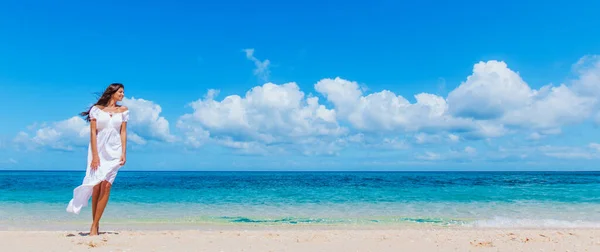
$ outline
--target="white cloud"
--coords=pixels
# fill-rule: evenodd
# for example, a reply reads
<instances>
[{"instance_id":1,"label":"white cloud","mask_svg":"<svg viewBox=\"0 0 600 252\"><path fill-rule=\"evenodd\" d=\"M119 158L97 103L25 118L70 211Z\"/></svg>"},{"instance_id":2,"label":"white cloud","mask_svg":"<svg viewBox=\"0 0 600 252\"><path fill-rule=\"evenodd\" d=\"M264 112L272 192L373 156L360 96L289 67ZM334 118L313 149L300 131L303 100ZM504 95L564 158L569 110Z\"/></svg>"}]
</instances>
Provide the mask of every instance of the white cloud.
<instances>
[{"instance_id":1,"label":"white cloud","mask_svg":"<svg viewBox=\"0 0 600 252\"><path fill-rule=\"evenodd\" d=\"M493 162L500 161L517 161L521 162L529 158L533 155L536 150L530 147L526 147L519 145L515 147L507 147L499 146L495 148L490 148L486 153L483 160L495 161Z\"/></svg>"},{"instance_id":2,"label":"white cloud","mask_svg":"<svg viewBox=\"0 0 600 252\"><path fill-rule=\"evenodd\" d=\"M600 94L600 55L588 55L581 58L573 67L578 77L573 83L573 88L575 92L581 95L599 98Z\"/></svg>"},{"instance_id":3,"label":"white cloud","mask_svg":"<svg viewBox=\"0 0 600 252\"><path fill-rule=\"evenodd\" d=\"M587 97L591 99L595 100L595 109L594 107L595 114L592 119L596 126L600 126L600 55L588 55L583 57L575 64L573 68L578 78L574 80L572 85L575 92L579 95Z\"/></svg>"},{"instance_id":4,"label":"white cloud","mask_svg":"<svg viewBox=\"0 0 600 252\"><path fill-rule=\"evenodd\" d=\"M539 140L543 138L544 136L537 132L534 132L530 134L527 139L532 140Z\"/></svg>"},{"instance_id":5,"label":"white cloud","mask_svg":"<svg viewBox=\"0 0 600 252\"><path fill-rule=\"evenodd\" d=\"M358 133L359 134L350 135L339 140L337 145L344 147L351 146L355 146L363 149L374 150L393 150L391 151L404 150L408 149L411 147L410 143L406 140L399 137L395 137L386 135L378 135Z\"/></svg>"},{"instance_id":6,"label":"white cloud","mask_svg":"<svg viewBox=\"0 0 600 252\"><path fill-rule=\"evenodd\" d=\"M130 109L130 118L128 124L128 126L134 134L133 135L133 140L140 144L145 143L149 139L167 142L173 142L177 140L175 136L170 133L170 129L169 122L164 117L160 116L162 109L159 105L151 101L142 99L138 99L131 97L133 98L125 98L122 103Z\"/></svg>"},{"instance_id":7,"label":"white cloud","mask_svg":"<svg viewBox=\"0 0 600 252\"><path fill-rule=\"evenodd\" d=\"M546 145L538 147L537 150L543 155L560 159L596 159L600 158L600 152L597 151L595 142L588 145L589 148L585 148L569 146L558 146Z\"/></svg>"},{"instance_id":8,"label":"white cloud","mask_svg":"<svg viewBox=\"0 0 600 252\"><path fill-rule=\"evenodd\" d=\"M67 151L72 150L77 147L82 147L87 144L86 137L89 137L89 128L84 120L79 117L75 116L68 119L48 124L42 124L39 126L31 133L21 131L14 139L15 142L24 146L27 148L34 148L39 146L43 146L52 149Z\"/></svg>"},{"instance_id":9,"label":"white cloud","mask_svg":"<svg viewBox=\"0 0 600 252\"><path fill-rule=\"evenodd\" d=\"M315 90L320 93L332 103L340 120L349 122L355 130L373 133L385 132L390 133L405 133L409 132L435 134L446 133L456 136L461 135L467 139L477 139L503 136L510 131L501 124L490 121L478 121L471 118L460 118L449 114L449 106L444 98L433 94L421 93L415 96L416 103L411 103L403 97L386 90L365 95L356 82L352 82L339 78L333 79L324 79L315 84Z\"/></svg>"},{"instance_id":10,"label":"white cloud","mask_svg":"<svg viewBox=\"0 0 600 252\"><path fill-rule=\"evenodd\" d=\"M435 135L424 133L420 132L422 133L419 133L414 136L415 140L416 143L421 144L436 143L440 142L442 137L439 135Z\"/></svg>"},{"instance_id":11,"label":"white cloud","mask_svg":"<svg viewBox=\"0 0 600 252\"><path fill-rule=\"evenodd\" d=\"M516 161L520 162L527 161L542 160L548 157L560 160L591 160L600 159L600 151L597 150L595 143L584 146L568 146L546 145L542 145L538 146L534 145L526 145L518 144L511 147L505 147L501 146L496 149L490 148L484 155L480 155L482 161Z\"/></svg>"},{"instance_id":12,"label":"white cloud","mask_svg":"<svg viewBox=\"0 0 600 252\"><path fill-rule=\"evenodd\" d=\"M146 144L147 142L146 140L135 133L133 132L128 132L127 137L127 139L137 144L142 145Z\"/></svg>"},{"instance_id":13,"label":"white cloud","mask_svg":"<svg viewBox=\"0 0 600 252\"><path fill-rule=\"evenodd\" d=\"M431 161L441 160L442 159L441 155L433 152L427 151L422 155L418 155L417 158L417 159Z\"/></svg>"},{"instance_id":14,"label":"white cloud","mask_svg":"<svg viewBox=\"0 0 600 252\"><path fill-rule=\"evenodd\" d=\"M454 134L438 133L436 134L420 132L413 136L414 138L414 142L418 144L433 144L452 143L456 143L460 141L460 137L458 135Z\"/></svg>"},{"instance_id":15,"label":"white cloud","mask_svg":"<svg viewBox=\"0 0 600 252\"><path fill-rule=\"evenodd\" d=\"M585 56L574 67L576 77L564 84L532 88L514 71L501 61L480 62L474 65L470 75L445 97L433 94L418 93L410 100L389 90L370 92L356 82L338 77L321 79L313 85L318 96L302 91L295 82L280 84L269 83L251 88L243 95L230 95L218 100L219 90L208 90L206 96L188 104L192 111L179 117L176 124L181 138L171 134L169 123L161 114L161 107L150 101L132 98L123 101L131 109L130 140L138 144L145 144L151 140L170 142L181 140L191 147L200 147L207 143L219 145L243 154L256 154L293 152L308 155L337 155L347 147L356 147L368 150L402 151L413 147L420 148L417 159L468 161L489 154L485 148L476 149L470 146L456 147L469 141L485 139L489 146L493 139L516 133L518 139L541 140L549 135L560 134L564 126L594 119L600 126L600 60L597 56ZM14 140L19 142L67 150L87 144L87 126L80 118L74 117L60 122L31 126L31 133L21 132ZM526 153L498 152L496 158L501 159L507 158L522 159L535 155L558 157L594 158L599 155L590 152L591 147L562 150L551 147L530 150ZM268 79L270 62L258 60L254 55L254 49L245 49L246 57L256 64L255 75ZM428 147L451 143L454 149L448 152L432 151Z\"/></svg>"},{"instance_id":16,"label":"white cloud","mask_svg":"<svg viewBox=\"0 0 600 252\"><path fill-rule=\"evenodd\" d=\"M587 146L590 148L600 153L600 144L596 143L591 143Z\"/></svg>"},{"instance_id":17,"label":"white cloud","mask_svg":"<svg viewBox=\"0 0 600 252\"><path fill-rule=\"evenodd\" d=\"M466 146L468 147L465 147L464 152L465 152L469 154L475 154L477 152L476 149L470 146Z\"/></svg>"},{"instance_id":18,"label":"white cloud","mask_svg":"<svg viewBox=\"0 0 600 252\"><path fill-rule=\"evenodd\" d=\"M545 155L556 158L563 159L590 159L594 158L594 155L590 154L591 153L576 151L572 151L574 152L551 152L545 153Z\"/></svg>"},{"instance_id":19,"label":"white cloud","mask_svg":"<svg viewBox=\"0 0 600 252\"><path fill-rule=\"evenodd\" d=\"M502 124L497 123L489 121L476 121L472 123L475 125L475 130L463 132L458 134L462 134L463 138L470 140L476 140L483 139L496 138L501 137L511 132L512 131L508 129Z\"/></svg>"},{"instance_id":20,"label":"white cloud","mask_svg":"<svg viewBox=\"0 0 600 252\"><path fill-rule=\"evenodd\" d=\"M7 164L11 165L18 164L18 161L12 158L7 158L9 159L1 160L0 159L0 164Z\"/></svg>"},{"instance_id":21,"label":"white cloud","mask_svg":"<svg viewBox=\"0 0 600 252\"><path fill-rule=\"evenodd\" d=\"M186 142L194 146L198 146L205 142L213 140L222 145L237 148L249 148L253 142L265 145L273 145L297 143L312 137L316 137L324 139L343 135L348 131L336 122L336 112L319 104L319 97L306 96L295 83L288 83L280 85L267 83L262 86L257 86L248 91L245 96L231 95L220 101L214 100L219 91L210 90L204 98L190 103L194 113L182 115L178 121L177 126L185 135Z\"/></svg>"},{"instance_id":22,"label":"white cloud","mask_svg":"<svg viewBox=\"0 0 600 252\"><path fill-rule=\"evenodd\" d=\"M530 140L538 141L548 136L549 135L556 135L562 133L562 130L559 128L549 128L549 129L537 131L535 131L529 134L529 136L525 139Z\"/></svg>"},{"instance_id":23,"label":"white cloud","mask_svg":"<svg viewBox=\"0 0 600 252\"><path fill-rule=\"evenodd\" d=\"M339 77L321 79L313 87L331 105L331 110L320 103L317 97L305 96L295 83L279 85L270 83L250 89L245 96L231 95L220 101L213 99L219 92L210 90L205 98L192 103L193 113L182 116L178 122L178 128L184 131L186 142L194 146L210 141L232 148L245 149L286 144L299 144L301 139L307 144L310 137L320 137L321 146L329 146L328 150L338 150L353 144L365 147L386 146L397 149L406 149L409 145L404 137L411 137L416 144L439 143L456 143L462 140L470 140L496 138L525 130L531 132L528 138L538 140L550 134L560 134L562 126L581 122L593 116L598 97L581 94L578 90L589 90L594 88L596 66L579 71L581 77L571 87L564 84L557 86L547 85L539 89L532 89L520 76L501 61L489 61L475 64L471 75L445 98L435 94L421 93L414 95L415 102L411 102L402 96L387 90L369 93L356 82L343 79ZM252 49L247 49L247 57L257 63L257 67L266 66L254 57ZM476 149L469 147L459 154L476 154ZM441 154L433 155L421 156L426 159L441 158Z\"/></svg>"},{"instance_id":24,"label":"white cloud","mask_svg":"<svg viewBox=\"0 0 600 252\"><path fill-rule=\"evenodd\" d=\"M455 143L460 141L460 137L454 134L448 134L448 137L450 141Z\"/></svg>"},{"instance_id":25,"label":"white cloud","mask_svg":"<svg viewBox=\"0 0 600 252\"><path fill-rule=\"evenodd\" d=\"M335 105L338 115L342 117L348 117L355 109L359 105L355 103L360 99L362 95L362 91L359 86L358 83L345 80L338 77L334 79L324 79L315 84L315 90L323 95L330 101Z\"/></svg>"},{"instance_id":26,"label":"white cloud","mask_svg":"<svg viewBox=\"0 0 600 252\"><path fill-rule=\"evenodd\" d=\"M89 143L89 124L80 117L74 116L65 120L54 122L30 125L27 131L22 131L17 134L13 141L21 146L30 149L39 147L43 147L56 150L70 151L76 148L86 147ZM174 141L175 137L169 133L168 121L159 115L161 111L160 107L152 102L141 99L124 99L123 104L129 108L130 112L130 119L128 123L128 139L137 144L145 144L149 138L161 141Z\"/></svg>"},{"instance_id":27,"label":"white cloud","mask_svg":"<svg viewBox=\"0 0 600 252\"><path fill-rule=\"evenodd\" d=\"M244 49L243 51L245 52L247 59L251 60L255 65L255 69L253 71L254 75L255 75L261 79L261 80L268 81L270 74L270 69L269 71L270 63L270 62L267 58L263 61L261 61L254 56L254 51L253 47L248 49Z\"/></svg>"},{"instance_id":28,"label":"white cloud","mask_svg":"<svg viewBox=\"0 0 600 252\"><path fill-rule=\"evenodd\" d=\"M566 86L562 85L557 87L544 87L537 92L528 103L527 105L507 112L502 120L506 124L525 128L546 129L556 128L564 125L578 123L590 117L593 108L596 102L596 98L579 96Z\"/></svg>"},{"instance_id":29,"label":"white cloud","mask_svg":"<svg viewBox=\"0 0 600 252\"><path fill-rule=\"evenodd\" d=\"M328 99L334 106L339 119L348 121L354 128L360 131L373 132L384 131L399 132L403 131L414 132L464 131L477 130L472 120L452 117L446 113L448 106L444 98L431 94L422 93L415 96L417 103L411 103L403 97L386 90L365 95L356 82L345 80L338 77L334 79L324 79L315 84L315 90Z\"/></svg>"},{"instance_id":30,"label":"white cloud","mask_svg":"<svg viewBox=\"0 0 600 252\"><path fill-rule=\"evenodd\" d=\"M449 112L455 116L471 118L490 122L497 126L502 125L514 128L549 129L559 128L564 125L578 123L590 117L598 100L598 96L589 96L573 90L593 90L597 84L591 84L597 80L596 72L588 70L580 72L583 79L577 82L571 87L562 84L558 86L547 85L537 90L531 89L527 83L523 81L517 73L508 68L505 62L489 61L479 63L474 66L473 73L466 81L448 95L448 102Z\"/></svg>"},{"instance_id":31,"label":"white cloud","mask_svg":"<svg viewBox=\"0 0 600 252\"><path fill-rule=\"evenodd\" d=\"M467 146L462 150L451 150L443 152L439 152L425 151L425 153L417 156L416 158L420 160L431 161L448 161L463 162L472 161L476 158L477 154L477 149L471 146Z\"/></svg>"},{"instance_id":32,"label":"white cloud","mask_svg":"<svg viewBox=\"0 0 600 252\"><path fill-rule=\"evenodd\" d=\"M493 119L501 117L505 112L525 106L533 93L529 86L523 81L519 75L508 68L506 63L497 61L489 61L475 64L472 75L468 77L466 81L449 93L448 98L449 112L453 115L461 117L471 117L477 119Z\"/></svg>"}]
</instances>

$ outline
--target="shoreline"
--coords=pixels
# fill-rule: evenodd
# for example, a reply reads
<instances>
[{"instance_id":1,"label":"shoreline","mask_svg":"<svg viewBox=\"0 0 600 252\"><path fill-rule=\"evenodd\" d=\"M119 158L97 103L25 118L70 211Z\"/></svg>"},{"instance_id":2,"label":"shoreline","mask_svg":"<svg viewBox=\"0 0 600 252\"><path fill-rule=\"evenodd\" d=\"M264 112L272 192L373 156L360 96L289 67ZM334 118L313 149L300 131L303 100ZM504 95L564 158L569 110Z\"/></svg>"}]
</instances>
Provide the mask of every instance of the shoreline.
<instances>
[{"instance_id":1,"label":"shoreline","mask_svg":"<svg viewBox=\"0 0 600 252\"><path fill-rule=\"evenodd\" d=\"M187 221L166 219L162 220L147 220L135 219L131 220L119 219L110 219L101 222L102 227L117 230L132 230L159 231L170 230L174 231L187 230L199 230L203 231L216 230L237 230L241 229L254 230L345 230L397 230L410 229L477 230L509 230L513 229L526 230L551 230L560 229L583 230L600 230L600 223L596 222L567 221L555 220L511 220L492 220L491 224L483 220L465 222L439 222L417 221L385 222L370 221L354 222L310 222L244 221L213 221L193 219ZM64 219L60 220L20 221L15 220L9 221L0 221L0 231L66 231L84 229L91 223L91 218L87 219L72 220Z\"/></svg>"},{"instance_id":2,"label":"shoreline","mask_svg":"<svg viewBox=\"0 0 600 252\"><path fill-rule=\"evenodd\" d=\"M398 227L391 229L356 227L352 228L310 229L299 228L263 227L259 229L238 226L233 228L215 228L211 230L192 230L188 229L172 230L113 230L108 227L98 236L87 236L87 231L0 231L0 242L7 251L98 251L122 251L126 250L141 251L398 251L402 250L411 251L530 251L549 250L600 251L600 229L592 228L550 228L538 229L482 228Z\"/></svg>"},{"instance_id":3,"label":"shoreline","mask_svg":"<svg viewBox=\"0 0 600 252\"><path fill-rule=\"evenodd\" d=\"M600 230L600 227L578 226L479 226L457 225L440 225L420 223L406 223L400 224L396 223L376 224L267 224L239 223L142 223L138 222L110 223L101 223L102 227L115 231L175 231L196 230L200 231L223 230L255 230L259 231L270 230L404 230L408 229L413 230ZM70 231L84 229L89 226L92 220L83 222L57 223L35 223L19 225L6 225L6 223L0 223L0 232L14 231L35 232L41 232Z\"/></svg>"}]
</instances>

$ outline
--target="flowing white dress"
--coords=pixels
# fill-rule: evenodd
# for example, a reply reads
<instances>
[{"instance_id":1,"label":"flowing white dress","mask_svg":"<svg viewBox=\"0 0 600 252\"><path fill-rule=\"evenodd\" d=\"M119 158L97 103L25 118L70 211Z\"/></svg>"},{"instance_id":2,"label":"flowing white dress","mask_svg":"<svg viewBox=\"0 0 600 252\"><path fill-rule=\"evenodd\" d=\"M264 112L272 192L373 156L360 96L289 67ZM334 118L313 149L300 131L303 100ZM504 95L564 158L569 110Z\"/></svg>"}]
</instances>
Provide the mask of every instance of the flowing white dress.
<instances>
[{"instance_id":1,"label":"flowing white dress","mask_svg":"<svg viewBox=\"0 0 600 252\"><path fill-rule=\"evenodd\" d=\"M88 148L87 167L85 176L81 185L77 187L73 190L73 197L70 201L66 209L67 212L78 214L83 207L87 206L93 191L93 187L105 180L111 183L113 183L118 171L121 167L120 160L122 153L122 148L120 130L122 122L127 122L129 118L129 110L122 112L114 113L106 112L94 106L90 110L89 115L91 120L95 118L97 127L97 148L100 165L96 170L92 170L90 166L93 155L92 156L91 142Z\"/></svg>"}]
</instances>

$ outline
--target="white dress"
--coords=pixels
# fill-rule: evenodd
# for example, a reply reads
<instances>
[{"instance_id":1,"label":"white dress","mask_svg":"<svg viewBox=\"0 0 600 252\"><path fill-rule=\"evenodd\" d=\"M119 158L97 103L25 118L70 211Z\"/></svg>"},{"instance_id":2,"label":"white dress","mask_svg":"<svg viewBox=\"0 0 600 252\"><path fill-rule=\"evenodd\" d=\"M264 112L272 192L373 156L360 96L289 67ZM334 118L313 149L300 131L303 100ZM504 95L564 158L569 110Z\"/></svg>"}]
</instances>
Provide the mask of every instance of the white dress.
<instances>
[{"instance_id":1,"label":"white dress","mask_svg":"<svg viewBox=\"0 0 600 252\"><path fill-rule=\"evenodd\" d=\"M129 110L117 113L108 113L94 106L89 111L90 119L95 119L97 127L97 148L100 165L95 171L91 169L90 165L93 157L92 153L91 144L88 147L88 151L86 175L83 180L82 184L73 190L73 197L70 201L66 209L67 212L79 214L81 208L87 206L93 191L93 187L105 180L111 183L113 183L118 171L121 167L120 160L122 153L122 147L120 134L120 130L122 122L127 122L129 118Z\"/></svg>"}]
</instances>

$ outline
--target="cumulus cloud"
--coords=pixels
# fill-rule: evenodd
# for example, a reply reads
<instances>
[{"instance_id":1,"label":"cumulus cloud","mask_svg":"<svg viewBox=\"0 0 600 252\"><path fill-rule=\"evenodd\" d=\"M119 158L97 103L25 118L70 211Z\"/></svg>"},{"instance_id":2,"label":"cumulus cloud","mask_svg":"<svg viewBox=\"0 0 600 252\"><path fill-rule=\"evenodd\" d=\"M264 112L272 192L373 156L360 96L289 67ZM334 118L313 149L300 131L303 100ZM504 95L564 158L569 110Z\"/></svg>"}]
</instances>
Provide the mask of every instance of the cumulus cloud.
<instances>
[{"instance_id":1,"label":"cumulus cloud","mask_svg":"<svg viewBox=\"0 0 600 252\"><path fill-rule=\"evenodd\" d=\"M313 84L315 94L306 93L294 82L279 84L269 82L252 88L242 95L230 95L218 100L219 90L208 90L204 97L189 103L190 112L179 117L176 126L180 135L176 137L170 131L169 123L162 115L161 106L143 99L125 99L123 103L131 109L131 141L142 145L151 140L167 142L181 141L192 147L200 147L206 144L216 144L241 153L255 154L296 152L306 155L338 155L344 148L357 147L369 150L399 151L414 148L421 148L417 160L472 160L488 154L485 148L476 148L468 141L497 138L516 133L518 139L539 141L549 135L560 134L564 126L593 120L600 126L600 57L587 55L574 65L575 78L558 85L550 84L534 89L515 71L509 68L505 62L493 60L474 64L471 74L446 96L419 92L409 99L388 90L369 92L357 82L339 77L322 79ZM14 141L66 150L87 144L87 126L80 118L74 117L63 121L32 126L32 130L19 133ZM598 157L590 151L596 147L590 147L562 151L548 147L525 153L498 152L497 159L509 158L521 159L534 154L556 157ZM254 74L266 80L269 75L270 61L256 59L253 49L245 49L246 57L255 64ZM426 148L439 144L451 144L454 149L449 152L437 152Z\"/></svg>"},{"instance_id":2,"label":"cumulus cloud","mask_svg":"<svg viewBox=\"0 0 600 252\"><path fill-rule=\"evenodd\" d=\"M254 48L244 49L245 55L246 53L246 58L253 62L255 64L255 68L253 71L254 75L258 77L262 80L264 81L268 81L270 74L270 62L267 58L263 61L262 61L258 59L254 56L254 51Z\"/></svg>"},{"instance_id":3,"label":"cumulus cloud","mask_svg":"<svg viewBox=\"0 0 600 252\"><path fill-rule=\"evenodd\" d=\"M249 148L253 142L265 145L275 145L297 143L314 137L321 138L335 137L344 134L347 130L339 125L336 119L336 112L320 104L318 97L305 95L294 82L280 85L269 83L255 87L248 91L244 97L233 95L228 96L219 101L215 99L219 92L211 89L205 97L189 104L194 112L181 116L178 121L177 126L184 134L187 142L194 146L199 146L205 142L217 139L216 143L235 148Z\"/></svg>"},{"instance_id":4,"label":"cumulus cloud","mask_svg":"<svg viewBox=\"0 0 600 252\"><path fill-rule=\"evenodd\" d=\"M597 114L598 96L588 95L596 91L598 66L596 58L586 57L577 64L578 78L572 82L556 86L548 85L534 90L514 71L501 61L480 62L474 65L472 74L446 97L425 93L416 94L413 102L388 90L368 93L356 82L338 77L319 80L314 86L314 90L326 100L322 102L317 96L305 95L294 82L279 85L270 83L252 88L243 96L231 95L217 101L218 90L209 90L205 97L189 104L193 112L180 117L177 124L187 143L198 147L207 142L213 142L230 148L264 150L264 148L294 149L293 144L321 146L325 153L353 145L371 148L385 146L392 149L406 149L412 144L457 143L461 141L495 138L522 131L529 132L528 139L539 140L548 135L561 133L561 127L581 122ZM255 62L258 70L268 66L254 57L252 49L247 49L247 57ZM427 160L440 159L442 155L431 152L420 157ZM478 153L474 148L469 147L453 156Z\"/></svg>"},{"instance_id":5,"label":"cumulus cloud","mask_svg":"<svg viewBox=\"0 0 600 252\"><path fill-rule=\"evenodd\" d=\"M449 112L456 116L488 121L498 125L503 125L509 127L539 129L551 129L570 124L578 123L590 117L598 100L598 96L592 96L582 93L584 89L588 94L597 84L597 68L587 68L579 72L581 79L570 86L563 84L557 86L547 85L537 90L533 89L503 62L492 61L478 63L474 66L472 75L456 89L450 92L448 99Z\"/></svg>"},{"instance_id":6,"label":"cumulus cloud","mask_svg":"<svg viewBox=\"0 0 600 252\"><path fill-rule=\"evenodd\" d=\"M135 134L132 140L135 140L139 143L145 143L147 139L158 140L156 141L172 142L176 141L176 137L171 134L169 123L164 117L160 116L162 109L159 105L149 100L132 98L125 98L122 103L130 109L130 117L128 125Z\"/></svg>"},{"instance_id":7,"label":"cumulus cloud","mask_svg":"<svg viewBox=\"0 0 600 252\"><path fill-rule=\"evenodd\" d=\"M598 98L581 96L575 93L565 85L556 87L544 87L537 92L528 103L527 105L507 112L502 120L505 124L522 128L549 129L560 127L564 125L579 123L590 117Z\"/></svg>"},{"instance_id":8,"label":"cumulus cloud","mask_svg":"<svg viewBox=\"0 0 600 252\"><path fill-rule=\"evenodd\" d=\"M595 114L592 120L598 126L600 126L600 55L589 55L581 58L574 66L574 71L578 78L573 81L573 88L575 92L579 95L587 97L595 100L595 109L594 107Z\"/></svg>"},{"instance_id":9,"label":"cumulus cloud","mask_svg":"<svg viewBox=\"0 0 600 252\"><path fill-rule=\"evenodd\" d=\"M13 141L20 146L28 149L32 149L42 147L57 150L70 151L76 148L86 147L89 143L89 124L79 116L75 116L61 121L30 125L26 131L19 132ZM149 139L168 142L176 139L169 131L169 123L163 117L159 116L161 109L158 105L146 100L132 98L123 100L123 104L129 108L130 112L130 119L128 123L128 139L137 144L145 144Z\"/></svg>"},{"instance_id":10,"label":"cumulus cloud","mask_svg":"<svg viewBox=\"0 0 600 252\"><path fill-rule=\"evenodd\" d=\"M77 147L81 147L87 145L86 138L87 136L89 139L89 128L84 120L79 117L75 116L68 119L56 122L48 123L43 123L37 127L33 126L36 129L29 133L22 131L18 133L14 140L17 143L29 149L42 146L57 150L70 151Z\"/></svg>"},{"instance_id":11,"label":"cumulus cloud","mask_svg":"<svg viewBox=\"0 0 600 252\"><path fill-rule=\"evenodd\" d=\"M408 133L447 134L452 134L454 141L458 141L458 134L467 139L478 139L502 136L508 132L504 125L487 121L479 121L472 118L465 118L454 116L449 112L449 105L443 97L437 95L422 93L415 95L416 102L412 103L405 98L390 91L386 90L365 95L357 83L339 78L332 79L324 79L315 84L315 90L324 96L328 101L332 103L338 115L338 119L349 122L355 130L372 133L382 132L404 134ZM425 138L417 141L425 142Z\"/></svg>"},{"instance_id":12,"label":"cumulus cloud","mask_svg":"<svg viewBox=\"0 0 600 252\"><path fill-rule=\"evenodd\" d=\"M576 93L580 94L585 96L596 97L600 96L600 55L588 55L581 58L573 67L575 72L579 77L573 81L573 87Z\"/></svg>"},{"instance_id":13,"label":"cumulus cloud","mask_svg":"<svg viewBox=\"0 0 600 252\"><path fill-rule=\"evenodd\" d=\"M315 90L325 97L335 108L339 120L349 122L355 130L366 132L421 132L415 136L417 144L440 140L433 136L440 133L452 134L467 139L495 138L524 129L533 129L530 139L539 139L546 135L542 132L559 131L562 126L579 123L596 114L599 96L593 95L599 88L600 64L596 57L585 57L578 65L579 78L569 85L563 84L557 86L547 85L534 90L522 79L518 73L508 68L506 63L499 61L488 61L475 64L471 75L445 98L434 94L421 93L414 96L416 103L411 103L405 98L387 90L368 94L364 94L358 83L340 78L320 80L315 86Z\"/></svg>"},{"instance_id":14,"label":"cumulus cloud","mask_svg":"<svg viewBox=\"0 0 600 252\"><path fill-rule=\"evenodd\" d=\"M348 121L356 129L362 131L410 131L437 132L446 130L455 131L469 131L475 129L472 120L452 117L446 113L448 106L444 98L436 95L423 93L415 95L416 103L411 103L403 97L386 90L365 95L357 83L339 78L332 79L324 79L315 84L315 90L321 94L334 105L340 119Z\"/></svg>"},{"instance_id":15,"label":"cumulus cloud","mask_svg":"<svg viewBox=\"0 0 600 252\"><path fill-rule=\"evenodd\" d=\"M487 62L481 62L474 65L472 75L468 76L466 81L449 93L448 98L449 110L450 114L457 116L478 119L493 119L501 117L506 111L510 111L525 106L533 94L529 86L523 81L519 75L508 68L506 63L492 60Z\"/></svg>"}]
</instances>

